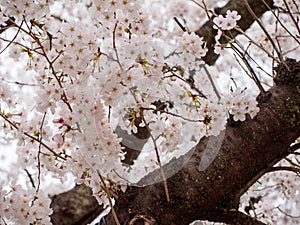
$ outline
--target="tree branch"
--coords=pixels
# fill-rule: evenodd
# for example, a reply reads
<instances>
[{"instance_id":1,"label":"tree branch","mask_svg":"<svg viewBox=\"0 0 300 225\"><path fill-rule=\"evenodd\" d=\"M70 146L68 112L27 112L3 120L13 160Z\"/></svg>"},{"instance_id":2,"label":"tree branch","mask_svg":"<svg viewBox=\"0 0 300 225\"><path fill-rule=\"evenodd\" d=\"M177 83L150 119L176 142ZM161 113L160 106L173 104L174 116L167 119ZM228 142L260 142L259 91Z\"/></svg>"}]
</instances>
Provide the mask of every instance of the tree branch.
<instances>
[{"instance_id":1,"label":"tree branch","mask_svg":"<svg viewBox=\"0 0 300 225\"><path fill-rule=\"evenodd\" d=\"M293 144L293 145L289 147L288 151L292 153L299 149L300 149L300 142L299 142L295 144Z\"/></svg>"},{"instance_id":2,"label":"tree branch","mask_svg":"<svg viewBox=\"0 0 300 225\"><path fill-rule=\"evenodd\" d=\"M0 24L0 34L7 30L8 28L15 27L14 24L15 19L13 18L11 18L7 20L6 19L5 24Z\"/></svg>"},{"instance_id":3,"label":"tree branch","mask_svg":"<svg viewBox=\"0 0 300 225\"><path fill-rule=\"evenodd\" d=\"M219 215L219 220L231 225L265 225L265 223L259 221L245 214L238 211L231 211L227 212L221 213Z\"/></svg>"},{"instance_id":4,"label":"tree branch","mask_svg":"<svg viewBox=\"0 0 300 225\"><path fill-rule=\"evenodd\" d=\"M293 172L299 175L300 175L300 168L293 167L289 166L275 166L277 167L273 167L269 168L267 172L283 171L288 171Z\"/></svg>"}]
</instances>

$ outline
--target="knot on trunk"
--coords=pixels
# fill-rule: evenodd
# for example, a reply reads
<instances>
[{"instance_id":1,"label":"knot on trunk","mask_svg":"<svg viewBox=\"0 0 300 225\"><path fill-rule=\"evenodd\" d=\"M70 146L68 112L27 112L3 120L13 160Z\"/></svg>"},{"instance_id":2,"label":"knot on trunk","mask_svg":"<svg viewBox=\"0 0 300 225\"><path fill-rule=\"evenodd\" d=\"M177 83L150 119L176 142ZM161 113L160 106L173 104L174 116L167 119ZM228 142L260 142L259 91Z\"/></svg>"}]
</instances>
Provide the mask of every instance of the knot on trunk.
<instances>
[{"instance_id":1,"label":"knot on trunk","mask_svg":"<svg viewBox=\"0 0 300 225\"><path fill-rule=\"evenodd\" d=\"M138 215L134 216L129 222L128 225L157 225L157 224L154 218L146 215Z\"/></svg>"}]
</instances>

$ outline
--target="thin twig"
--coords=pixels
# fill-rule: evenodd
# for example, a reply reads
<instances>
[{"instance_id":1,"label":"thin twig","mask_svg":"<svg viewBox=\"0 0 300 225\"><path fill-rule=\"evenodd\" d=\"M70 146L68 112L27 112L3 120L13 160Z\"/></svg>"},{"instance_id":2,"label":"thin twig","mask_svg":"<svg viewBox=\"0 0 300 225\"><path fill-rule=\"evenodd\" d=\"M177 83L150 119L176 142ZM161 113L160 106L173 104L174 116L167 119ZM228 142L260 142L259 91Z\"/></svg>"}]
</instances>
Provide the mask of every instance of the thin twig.
<instances>
[{"instance_id":1,"label":"thin twig","mask_svg":"<svg viewBox=\"0 0 300 225\"><path fill-rule=\"evenodd\" d=\"M9 28L14 27L14 20L16 20L12 17L11 17L4 22L5 24L6 25L0 24L0 34L1 34L7 30Z\"/></svg>"},{"instance_id":2,"label":"thin twig","mask_svg":"<svg viewBox=\"0 0 300 225\"><path fill-rule=\"evenodd\" d=\"M247 69L245 68L244 67L238 58L238 57L240 57L235 54L233 54L234 57L238 64L241 68L247 75L250 79L253 79L251 75ZM237 88L238 85L237 84L234 80L235 79L231 78L234 83L236 88Z\"/></svg>"},{"instance_id":3,"label":"thin twig","mask_svg":"<svg viewBox=\"0 0 300 225\"><path fill-rule=\"evenodd\" d=\"M170 202L170 198L168 189L167 180L162 166L159 154L158 149L155 138L154 137L152 134L147 122L144 117L143 112L143 110L141 110L141 117L149 134L152 141L153 142L156 154L157 162L160 168L161 173L163 180L164 187L167 201L168 203Z\"/></svg>"},{"instance_id":4,"label":"thin twig","mask_svg":"<svg viewBox=\"0 0 300 225\"><path fill-rule=\"evenodd\" d=\"M235 38L234 40L234 44L235 42L239 47L240 48L244 51L243 54L243 55L248 57L257 67L258 68L268 76L272 78L273 78L273 76L263 69L252 56L248 53L248 49L250 48L251 43L251 41L248 45L246 49L244 49L242 44L238 42Z\"/></svg>"},{"instance_id":5,"label":"thin twig","mask_svg":"<svg viewBox=\"0 0 300 225\"><path fill-rule=\"evenodd\" d=\"M23 21L22 21L19 27L18 28L18 29L15 35L12 39L7 45L0 53L1 54L12 44L17 37L21 30L21 27L23 23Z\"/></svg>"},{"instance_id":6,"label":"thin twig","mask_svg":"<svg viewBox=\"0 0 300 225\"><path fill-rule=\"evenodd\" d=\"M115 22L115 26L114 27L112 41L113 47L115 54L116 58L116 62L117 62L121 70L123 71L123 68L120 62L119 57L118 51L116 45L116 29L118 24L119 23ZM115 18L116 17L116 13L114 13Z\"/></svg>"},{"instance_id":7,"label":"thin twig","mask_svg":"<svg viewBox=\"0 0 300 225\"><path fill-rule=\"evenodd\" d=\"M252 16L258 24L263 31L267 37L268 39L271 43L279 58L282 63L284 63L284 61L283 57L281 53L278 49L272 38L260 21L256 15L253 11L248 2L248 0L244 0L245 3L248 10Z\"/></svg>"},{"instance_id":8,"label":"thin twig","mask_svg":"<svg viewBox=\"0 0 300 225\"><path fill-rule=\"evenodd\" d=\"M277 167L272 167L267 170L267 172L283 171L288 171L296 173L298 175L300 175L300 168L297 168L289 166L275 166Z\"/></svg>"},{"instance_id":9,"label":"thin twig","mask_svg":"<svg viewBox=\"0 0 300 225\"><path fill-rule=\"evenodd\" d=\"M173 77L175 77L186 83L194 90L198 93L200 97L207 99L208 99L206 95L201 92L195 85L182 77L177 75L176 72L175 74L173 70L172 72L172 67L171 69L167 69L165 73L170 72L171 74L172 75L164 76L163 79Z\"/></svg>"},{"instance_id":10,"label":"thin twig","mask_svg":"<svg viewBox=\"0 0 300 225\"><path fill-rule=\"evenodd\" d=\"M195 123L202 122L204 122L204 119L200 120L202 119L196 120L187 118L177 114L163 110L159 109L147 108L142 108L142 110L154 111L155 112L161 112L159 113L170 115L181 119L187 121Z\"/></svg>"},{"instance_id":11,"label":"thin twig","mask_svg":"<svg viewBox=\"0 0 300 225\"><path fill-rule=\"evenodd\" d=\"M300 170L300 165L294 162L290 159L286 157L285 160L291 165L296 168L299 168Z\"/></svg>"},{"instance_id":12,"label":"thin twig","mask_svg":"<svg viewBox=\"0 0 300 225\"><path fill-rule=\"evenodd\" d=\"M28 176L31 184L32 184L32 185L35 190L36 187L33 179L32 176L26 168L24 170Z\"/></svg>"},{"instance_id":13,"label":"thin twig","mask_svg":"<svg viewBox=\"0 0 300 225\"><path fill-rule=\"evenodd\" d=\"M293 216L289 214L284 211L278 206L279 207L276 207L278 210L286 216L290 217L291 218L295 218L293 219L298 218L296 219L300 218L300 214L299 216Z\"/></svg>"},{"instance_id":14,"label":"thin twig","mask_svg":"<svg viewBox=\"0 0 300 225\"><path fill-rule=\"evenodd\" d=\"M40 181L41 171L41 165L40 160L41 150L41 146L43 145L41 145L43 137L43 126L45 121L46 113L47 112L45 112L42 119L41 126L40 124L39 139L40 143L39 143L37 161L38 159L38 182L36 192L38 192L40 187L41 179Z\"/></svg>"},{"instance_id":15,"label":"thin twig","mask_svg":"<svg viewBox=\"0 0 300 225\"><path fill-rule=\"evenodd\" d=\"M283 0L284 3L287 9L288 13L291 18L293 22L294 23L299 35L300 35L300 29L298 25L298 23L295 19L286 1L287 0Z\"/></svg>"},{"instance_id":16,"label":"thin twig","mask_svg":"<svg viewBox=\"0 0 300 225\"><path fill-rule=\"evenodd\" d=\"M262 0L262 1L273 15L276 19L277 21L292 38L297 42L298 42L299 45L300 43L300 42L287 28L282 22L279 18L270 7L265 1L266 0ZM300 31L298 26L296 26L298 30L298 31L300 35Z\"/></svg>"},{"instance_id":17,"label":"thin twig","mask_svg":"<svg viewBox=\"0 0 300 225\"><path fill-rule=\"evenodd\" d=\"M208 77L211 84L216 95L219 101L221 98L221 97L218 90L212 77L210 73L206 67L205 65L201 66L203 67Z\"/></svg>"},{"instance_id":18,"label":"thin twig","mask_svg":"<svg viewBox=\"0 0 300 225\"><path fill-rule=\"evenodd\" d=\"M250 65L246 58L245 57L240 51L240 50L236 48L233 44L230 43L232 48L232 49L236 51L236 53L238 53L240 57L248 69L250 73L253 76L251 76L255 83L259 89L262 94L266 93L266 92L263 87L256 75L253 69Z\"/></svg>"},{"instance_id":19,"label":"thin twig","mask_svg":"<svg viewBox=\"0 0 300 225\"><path fill-rule=\"evenodd\" d=\"M5 82L8 83L14 84L22 86L37 86L37 84L24 83L16 81L11 81L4 79L6 78L1 77L0 79Z\"/></svg>"},{"instance_id":20,"label":"thin twig","mask_svg":"<svg viewBox=\"0 0 300 225\"><path fill-rule=\"evenodd\" d=\"M101 185L107 195L107 196L109 203L109 204L111 208L113 217L117 225L121 225L118 219L112 203L110 194L103 178L100 172L99 171L98 169L97 172L100 178L102 185Z\"/></svg>"},{"instance_id":21,"label":"thin twig","mask_svg":"<svg viewBox=\"0 0 300 225\"><path fill-rule=\"evenodd\" d=\"M292 153L293 152L299 149L300 149L300 142L299 142L295 144L294 144L289 147L288 151Z\"/></svg>"},{"instance_id":22,"label":"thin twig","mask_svg":"<svg viewBox=\"0 0 300 225\"><path fill-rule=\"evenodd\" d=\"M61 89L63 86L53 66L53 63L49 58L40 40L32 31L24 16L23 20L29 30L30 31L27 31L20 26L19 26L15 23L13 24L18 27L35 41L41 50L43 52L38 54L42 55L45 58L48 63L51 70L52 74L56 80ZM71 112L73 111L71 106L68 100L67 96L64 90L63 91L61 97L61 99L67 106ZM26 47L25 49L30 49Z\"/></svg>"},{"instance_id":23,"label":"thin twig","mask_svg":"<svg viewBox=\"0 0 300 225\"><path fill-rule=\"evenodd\" d=\"M180 27L183 32L186 32L187 30L179 21L177 18L178 17L173 17L173 18L178 26Z\"/></svg>"},{"instance_id":24,"label":"thin twig","mask_svg":"<svg viewBox=\"0 0 300 225\"><path fill-rule=\"evenodd\" d=\"M241 29L237 27L235 28L234 29L245 36L250 42L251 43L258 47L260 49L268 55L268 57L272 58L275 62L276 61L278 64L282 62L279 60L266 50L265 47L264 47L260 44L259 44L255 41Z\"/></svg>"}]
</instances>

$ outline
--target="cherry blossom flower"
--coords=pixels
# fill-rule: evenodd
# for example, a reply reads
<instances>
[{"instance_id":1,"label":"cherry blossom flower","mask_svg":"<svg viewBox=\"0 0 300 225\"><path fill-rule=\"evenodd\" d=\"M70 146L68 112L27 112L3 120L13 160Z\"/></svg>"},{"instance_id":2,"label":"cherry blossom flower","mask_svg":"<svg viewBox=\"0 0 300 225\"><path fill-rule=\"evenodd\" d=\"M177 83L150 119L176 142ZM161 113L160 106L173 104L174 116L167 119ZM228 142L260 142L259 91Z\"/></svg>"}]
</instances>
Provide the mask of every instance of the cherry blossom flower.
<instances>
[{"instance_id":1,"label":"cherry blossom flower","mask_svg":"<svg viewBox=\"0 0 300 225\"><path fill-rule=\"evenodd\" d=\"M229 95L225 96L222 100L223 103L229 111L233 116L234 121L244 121L246 118L246 114L249 114L252 119L259 111L259 109L257 106L257 102L251 98L250 98L245 94L246 90L242 90L238 87L236 90Z\"/></svg>"},{"instance_id":2,"label":"cherry blossom flower","mask_svg":"<svg viewBox=\"0 0 300 225\"><path fill-rule=\"evenodd\" d=\"M227 10L225 17L221 15L218 16L213 19L214 25L213 27L214 29L229 30L233 29L237 24L237 21L240 20L241 16L235 11L233 11Z\"/></svg>"}]
</instances>

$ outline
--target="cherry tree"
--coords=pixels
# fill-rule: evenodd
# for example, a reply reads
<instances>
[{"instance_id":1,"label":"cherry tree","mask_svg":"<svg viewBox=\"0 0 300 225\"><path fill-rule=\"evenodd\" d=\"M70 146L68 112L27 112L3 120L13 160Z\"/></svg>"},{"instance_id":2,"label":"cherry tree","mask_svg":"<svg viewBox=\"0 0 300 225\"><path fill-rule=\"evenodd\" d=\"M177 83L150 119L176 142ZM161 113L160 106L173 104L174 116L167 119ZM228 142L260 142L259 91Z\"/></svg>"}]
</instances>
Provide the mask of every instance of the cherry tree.
<instances>
[{"instance_id":1,"label":"cherry tree","mask_svg":"<svg viewBox=\"0 0 300 225\"><path fill-rule=\"evenodd\" d=\"M211 224L207 221L231 224L298 224L300 220L299 205L300 143L300 65L299 61L300 35L300 4L293 0L192 1L96 0L58 1L44 0L1 0L0 5L0 42L1 62L0 99L0 144L3 164L0 168L1 184L0 224L88 224L94 220L100 224L173 224ZM96 219L102 212L102 219Z\"/></svg>"}]
</instances>

